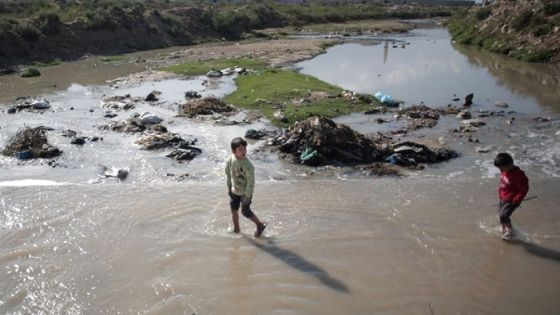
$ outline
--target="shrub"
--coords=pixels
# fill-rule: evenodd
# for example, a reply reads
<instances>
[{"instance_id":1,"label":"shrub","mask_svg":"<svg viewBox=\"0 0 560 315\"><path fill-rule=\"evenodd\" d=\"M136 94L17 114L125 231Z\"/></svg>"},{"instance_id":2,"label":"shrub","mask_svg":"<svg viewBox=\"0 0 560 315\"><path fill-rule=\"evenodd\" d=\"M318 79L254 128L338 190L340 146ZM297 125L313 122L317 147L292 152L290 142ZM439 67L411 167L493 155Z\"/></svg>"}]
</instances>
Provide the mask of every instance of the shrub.
<instances>
[{"instance_id":1,"label":"shrub","mask_svg":"<svg viewBox=\"0 0 560 315\"><path fill-rule=\"evenodd\" d=\"M26 22L22 22L18 24L16 31L23 39L31 41L35 41L39 39L40 35L39 30L32 25L31 25Z\"/></svg>"},{"instance_id":2,"label":"shrub","mask_svg":"<svg viewBox=\"0 0 560 315\"><path fill-rule=\"evenodd\" d=\"M476 13L476 18L480 21L484 20L490 16L491 14L492 13L490 8L486 7L481 7Z\"/></svg>"},{"instance_id":3,"label":"shrub","mask_svg":"<svg viewBox=\"0 0 560 315\"><path fill-rule=\"evenodd\" d=\"M522 11L512 20L512 26L514 30L519 31L520 31L527 27L530 23L532 18L533 18L533 14L531 10L527 9Z\"/></svg>"},{"instance_id":4,"label":"shrub","mask_svg":"<svg viewBox=\"0 0 560 315\"><path fill-rule=\"evenodd\" d=\"M25 77L23 78L30 77L36 77L41 75L41 74L38 69L31 67L29 68L27 68L22 72L21 77Z\"/></svg>"},{"instance_id":5,"label":"shrub","mask_svg":"<svg viewBox=\"0 0 560 315\"><path fill-rule=\"evenodd\" d=\"M549 0L544 3L544 12L546 16L554 15L560 12L560 1L556 0Z\"/></svg>"},{"instance_id":6,"label":"shrub","mask_svg":"<svg viewBox=\"0 0 560 315\"><path fill-rule=\"evenodd\" d=\"M533 32L534 35L537 36L543 36L548 34L551 33L554 27L551 24L547 23L537 26L537 27Z\"/></svg>"}]
</instances>

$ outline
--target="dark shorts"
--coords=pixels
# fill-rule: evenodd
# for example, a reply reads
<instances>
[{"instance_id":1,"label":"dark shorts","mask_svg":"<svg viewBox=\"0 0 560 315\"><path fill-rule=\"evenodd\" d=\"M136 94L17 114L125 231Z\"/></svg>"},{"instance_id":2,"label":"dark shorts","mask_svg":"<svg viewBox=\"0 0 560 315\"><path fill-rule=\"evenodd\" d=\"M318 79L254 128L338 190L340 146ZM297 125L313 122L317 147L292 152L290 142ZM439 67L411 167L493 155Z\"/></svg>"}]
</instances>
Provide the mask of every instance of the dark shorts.
<instances>
[{"instance_id":1,"label":"dark shorts","mask_svg":"<svg viewBox=\"0 0 560 315\"><path fill-rule=\"evenodd\" d=\"M232 211L238 211L241 206L242 210L242 214L247 218L251 218L254 214L250 208L251 202L250 200L249 203L245 205L241 205L241 201L243 196L239 196L233 193L229 193L230 199L230 206Z\"/></svg>"},{"instance_id":2,"label":"dark shorts","mask_svg":"<svg viewBox=\"0 0 560 315\"><path fill-rule=\"evenodd\" d=\"M500 201L499 205L498 210L500 221L500 223L504 224L508 224L512 222L511 221L510 217L514 211L518 206L519 205L514 205L513 203L504 201Z\"/></svg>"}]
</instances>

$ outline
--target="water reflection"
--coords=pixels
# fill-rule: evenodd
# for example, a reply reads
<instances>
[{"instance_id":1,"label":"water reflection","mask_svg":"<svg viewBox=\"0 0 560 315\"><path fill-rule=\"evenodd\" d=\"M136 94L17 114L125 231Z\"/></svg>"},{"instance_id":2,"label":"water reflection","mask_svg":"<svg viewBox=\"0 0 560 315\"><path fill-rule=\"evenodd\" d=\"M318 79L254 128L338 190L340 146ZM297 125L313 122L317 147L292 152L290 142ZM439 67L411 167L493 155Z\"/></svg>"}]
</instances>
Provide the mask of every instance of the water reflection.
<instances>
[{"instance_id":1,"label":"water reflection","mask_svg":"<svg viewBox=\"0 0 560 315\"><path fill-rule=\"evenodd\" d=\"M533 96L537 98L540 105L550 108L556 111L560 111L560 66L552 64L535 64L523 62L485 51L477 47L461 45L454 45L455 49L467 57L470 63L487 70L494 78L498 83L510 89L514 92L526 96Z\"/></svg>"},{"instance_id":2,"label":"water reflection","mask_svg":"<svg viewBox=\"0 0 560 315\"><path fill-rule=\"evenodd\" d=\"M326 53L315 58L298 64L302 73L312 75L320 79L357 92L373 94L379 91L391 94L394 98L402 100L409 104L424 102L431 106L459 105L464 95L475 93L475 106L494 108L495 101L502 101L510 104L510 109L520 112L534 114L552 109L560 110L557 104L553 109L552 104L560 99L560 92L558 84L558 68L554 67L517 62L483 51L472 51L453 46L447 30L439 28L418 30L402 40L408 41L411 45L393 44L386 41L382 45L366 46L353 42L332 47ZM453 101L458 96L460 101Z\"/></svg>"}]
</instances>

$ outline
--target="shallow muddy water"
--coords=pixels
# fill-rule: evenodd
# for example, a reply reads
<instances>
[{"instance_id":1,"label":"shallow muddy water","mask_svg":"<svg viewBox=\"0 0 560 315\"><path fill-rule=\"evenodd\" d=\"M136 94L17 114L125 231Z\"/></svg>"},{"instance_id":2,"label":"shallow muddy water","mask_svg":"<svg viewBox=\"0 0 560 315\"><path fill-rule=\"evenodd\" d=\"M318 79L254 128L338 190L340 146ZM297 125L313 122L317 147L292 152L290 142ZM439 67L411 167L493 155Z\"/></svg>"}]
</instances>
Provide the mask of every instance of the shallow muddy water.
<instances>
[{"instance_id":1,"label":"shallow muddy water","mask_svg":"<svg viewBox=\"0 0 560 315\"><path fill-rule=\"evenodd\" d=\"M175 117L186 90L196 90L205 95L222 96L234 90L233 78L223 78L212 87L202 86L203 78L176 78L138 83L119 83L117 87L73 83L59 92L30 91L49 99L54 110L43 113L0 113L0 148L23 126L50 126L49 141L64 151L54 169L41 160L24 162L0 156L0 314L464 314L556 314L560 306L560 221L558 215L560 164L560 123L557 119L558 92L542 85L557 84L559 76L479 51L451 45L443 30L419 30L414 36L397 38L412 43L404 49L388 47L387 64L403 69L426 56L426 63L443 65L415 68L419 79L396 84L382 78L393 71L387 65L381 76L350 75L343 69L366 70L371 65L336 67L332 60L330 70L339 69L333 80L322 72L314 76L359 92L386 91L410 104L423 99L430 106L447 105L454 94L476 93L472 111L495 110L494 100L506 101L517 112L483 118L488 123L474 135L481 143L468 142L467 137L448 131L460 125L455 116L443 116L435 128L415 131L401 139L443 143L461 153L459 158L418 171L405 171L406 177L366 177L348 168L313 169L287 163L275 155L259 152L262 141L250 142L249 155L256 168L255 213L269 224L262 239L253 239L254 225L241 218L241 235L231 234L231 220L223 169L230 139L244 134L247 129L273 128L263 119L247 125L220 126L212 122ZM100 130L98 126L110 122L99 102L105 96L129 94L143 98L152 90L162 91L159 103L139 102L134 110L116 112L115 120L126 120L135 112L152 112L164 119L164 126L184 137L193 136L204 153L185 164L165 157L169 150L145 151L133 142L139 136ZM515 212L513 221L517 234L515 241L501 241L495 209L498 178L491 161L498 151L509 151L530 178L532 199ZM383 45L343 44L301 65L307 74L309 65L344 53L350 61L375 59L378 70L383 59ZM405 121L395 120L391 114L375 115L354 114L336 119L366 134L396 130L407 126ZM103 141L74 147L61 133L66 129L78 131L79 135L103 137ZM489 88L444 78L454 64L461 64L459 76L476 81L484 71ZM130 168L129 178L120 182L98 176L102 166ZM534 79L531 85L518 84L517 70ZM476 153L477 146L492 146L488 153ZM382 125L375 122L380 116L391 121ZM536 116L551 116L549 121L535 121ZM118 77L102 72L103 81Z\"/></svg>"},{"instance_id":2,"label":"shallow muddy water","mask_svg":"<svg viewBox=\"0 0 560 315\"><path fill-rule=\"evenodd\" d=\"M416 30L408 36L388 36L377 38L360 37L329 49L326 53L313 59L298 64L302 72L350 90L362 93L375 94L378 90L391 95L396 99L405 101L409 105L423 102L429 106L436 107L445 106L449 104L462 105L464 96L474 92L474 104L481 107L494 106L496 101L503 101L510 105L509 109L524 113L539 113L544 110L556 113L560 112L560 67L556 65L531 64L514 60L475 48L452 44L447 29L433 28ZM460 97L459 101L452 100Z\"/></svg>"}]
</instances>

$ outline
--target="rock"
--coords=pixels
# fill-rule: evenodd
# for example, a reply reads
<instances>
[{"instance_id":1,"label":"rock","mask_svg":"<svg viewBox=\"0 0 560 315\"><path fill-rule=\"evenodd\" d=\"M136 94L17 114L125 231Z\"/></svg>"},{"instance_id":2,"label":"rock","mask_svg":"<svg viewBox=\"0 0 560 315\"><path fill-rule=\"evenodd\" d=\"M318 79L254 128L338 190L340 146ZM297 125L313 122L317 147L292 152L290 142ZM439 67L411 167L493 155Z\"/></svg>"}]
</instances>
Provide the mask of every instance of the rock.
<instances>
[{"instance_id":1,"label":"rock","mask_svg":"<svg viewBox=\"0 0 560 315\"><path fill-rule=\"evenodd\" d=\"M405 116L408 118L413 119L419 118L426 119L438 120L440 116L439 112L436 110L424 105L413 105L413 106L406 108L397 111L398 115Z\"/></svg>"},{"instance_id":2,"label":"rock","mask_svg":"<svg viewBox=\"0 0 560 315\"><path fill-rule=\"evenodd\" d=\"M86 141L86 138L84 137L76 137L71 140L71 144L78 145L84 145Z\"/></svg>"},{"instance_id":3,"label":"rock","mask_svg":"<svg viewBox=\"0 0 560 315\"><path fill-rule=\"evenodd\" d=\"M8 145L3 149L2 154L8 156L14 156L21 159L44 158L52 158L60 155L63 152L48 143L45 133L47 129L43 127L30 128L28 127L17 132L16 136L8 141Z\"/></svg>"},{"instance_id":4,"label":"rock","mask_svg":"<svg viewBox=\"0 0 560 315\"><path fill-rule=\"evenodd\" d=\"M266 132L265 132L261 130L258 131L254 129L248 129L245 134L245 138L257 140L261 139L267 136Z\"/></svg>"},{"instance_id":5,"label":"rock","mask_svg":"<svg viewBox=\"0 0 560 315\"><path fill-rule=\"evenodd\" d=\"M457 114L457 118L462 119L470 119L472 118L472 114L467 110L464 110L462 111Z\"/></svg>"},{"instance_id":6,"label":"rock","mask_svg":"<svg viewBox=\"0 0 560 315\"><path fill-rule=\"evenodd\" d=\"M551 120L551 118L549 117L538 117L534 118L535 121L540 122L550 122Z\"/></svg>"},{"instance_id":7,"label":"rock","mask_svg":"<svg viewBox=\"0 0 560 315\"><path fill-rule=\"evenodd\" d=\"M124 180L129 174L129 169L123 168L120 169L115 167L113 167L109 170L105 170L104 175L106 177L118 178L120 180Z\"/></svg>"},{"instance_id":8,"label":"rock","mask_svg":"<svg viewBox=\"0 0 560 315\"><path fill-rule=\"evenodd\" d=\"M364 112L365 115L376 114L383 113L387 112L387 108L383 106L379 106L368 110Z\"/></svg>"},{"instance_id":9,"label":"rock","mask_svg":"<svg viewBox=\"0 0 560 315\"><path fill-rule=\"evenodd\" d=\"M232 70L237 74L244 74L247 70L246 68L240 67L236 67Z\"/></svg>"},{"instance_id":10,"label":"rock","mask_svg":"<svg viewBox=\"0 0 560 315\"><path fill-rule=\"evenodd\" d=\"M229 119L224 117L217 117L214 122L216 124L222 126L231 126L239 124L239 122L234 120Z\"/></svg>"},{"instance_id":11,"label":"rock","mask_svg":"<svg viewBox=\"0 0 560 315\"><path fill-rule=\"evenodd\" d=\"M219 71L223 74L221 75L227 76L231 75L235 73L233 69L231 68L226 68Z\"/></svg>"},{"instance_id":12,"label":"rock","mask_svg":"<svg viewBox=\"0 0 560 315\"><path fill-rule=\"evenodd\" d=\"M358 166L357 169L361 171L364 175L371 176L401 176L401 175L398 169L391 165L390 165L383 163L372 163L374 164L362 165Z\"/></svg>"},{"instance_id":13,"label":"rock","mask_svg":"<svg viewBox=\"0 0 560 315\"><path fill-rule=\"evenodd\" d=\"M197 139L192 139L186 140L182 138L178 135L173 133L153 133L144 136L136 140L134 143L141 145L144 149L148 150L152 150L171 147L175 148L186 149L191 148L189 147L197 142Z\"/></svg>"},{"instance_id":14,"label":"rock","mask_svg":"<svg viewBox=\"0 0 560 315\"><path fill-rule=\"evenodd\" d=\"M182 114L190 118L200 115L211 115L215 113L232 113L236 111L235 108L226 104L220 99L213 97L207 97L203 98L197 99L191 101L187 103L182 106Z\"/></svg>"},{"instance_id":15,"label":"rock","mask_svg":"<svg viewBox=\"0 0 560 315\"><path fill-rule=\"evenodd\" d=\"M453 98L452 101L456 101L454 102L460 101L460 98Z\"/></svg>"},{"instance_id":16,"label":"rock","mask_svg":"<svg viewBox=\"0 0 560 315\"><path fill-rule=\"evenodd\" d=\"M438 109L438 112L443 115L455 115L459 114L462 110L462 108L460 108L453 106L449 105L445 108L442 108Z\"/></svg>"},{"instance_id":17,"label":"rock","mask_svg":"<svg viewBox=\"0 0 560 315\"><path fill-rule=\"evenodd\" d=\"M473 100L474 95L475 94L471 93L465 96L465 101L463 105L463 106L467 107L472 105L473 104L472 100Z\"/></svg>"},{"instance_id":18,"label":"rock","mask_svg":"<svg viewBox=\"0 0 560 315\"><path fill-rule=\"evenodd\" d=\"M461 124L465 126L476 127L478 127L486 125L486 122L483 121L479 119L469 119L461 121Z\"/></svg>"},{"instance_id":19,"label":"rock","mask_svg":"<svg viewBox=\"0 0 560 315\"><path fill-rule=\"evenodd\" d=\"M18 97L16 105L15 104L16 109L20 110L24 109L29 110L35 110L39 111L43 110L48 109L51 107L49 101L43 98L41 99L37 99L30 97Z\"/></svg>"},{"instance_id":20,"label":"rock","mask_svg":"<svg viewBox=\"0 0 560 315\"><path fill-rule=\"evenodd\" d=\"M77 134L78 133L72 130L68 129L66 130L64 130L61 135L64 137L68 137L69 138L75 137Z\"/></svg>"},{"instance_id":21,"label":"rock","mask_svg":"<svg viewBox=\"0 0 560 315\"><path fill-rule=\"evenodd\" d=\"M502 101L496 101L495 104L496 107L506 108L510 106L506 103Z\"/></svg>"},{"instance_id":22,"label":"rock","mask_svg":"<svg viewBox=\"0 0 560 315\"><path fill-rule=\"evenodd\" d=\"M146 96L145 101L152 102L158 101L159 100L156 95L152 92L153 93L150 93Z\"/></svg>"},{"instance_id":23,"label":"rock","mask_svg":"<svg viewBox=\"0 0 560 315\"><path fill-rule=\"evenodd\" d=\"M161 123L164 120L162 119L156 115L148 112L144 112L139 118L141 123L145 125L152 125Z\"/></svg>"},{"instance_id":24,"label":"rock","mask_svg":"<svg viewBox=\"0 0 560 315\"><path fill-rule=\"evenodd\" d=\"M280 110L277 111L273 113L273 117L279 121L284 122L288 122L288 120L285 116L283 112Z\"/></svg>"},{"instance_id":25,"label":"rock","mask_svg":"<svg viewBox=\"0 0 560 315\"><path fill-rule=\"evenodd\" d=\"M194 147L188 147L190 148L186 148L176 149L166 156L167 157L173 158L179 161L191 160L202 153L202 150L198 148Z\"/></svg>"},{"instance_id":26,"label":"rock","mask_svg":"<svg viewBox=\"0 0 560 315\"><path fill-rule=\"evenodd\" d=\"M122 96L113 96L106 98L105 99L101 101L101 107L114 109L119 110L127 110L135 108L135 103L137 100L131 98L131 96L127 94L128 95ZM89 110L92 111L93 113L93 110Z\"/></svg>"},{"instance_id":27,"label":"rock","mask_svg":"<svg viewBox=\"0 0 560 315\"><path fill-rule=\"evenodd\" d=\"M478 130L478 128L473 126L461 125L458 131L462 132L466 132L470 133L477 132Z\"/></svg>"},{"instance_id":28,"label":"rock","mask_svg":"<svg viewBox=\"0 0 560 315\"><path fill-rule=\"evenodd\" d=\"M113 118L119 115L116 114L116 113L108 111L108 112L105 113L104 117L107 118Z\"/></svg>"},{"instance_id":29,"label":"rock","mask_svg":"<svg viewBox=\"0 0 560 315\"><path fill-rule=\"evenodd\" d=\"M8 114L13 114L17 112L17 109L14 107L10 107L7 111Z\"/></svg>"},{"instance_id":30,"label":"rock","mask_svg":"<svg viewBox=\"0 0 560 315\"><path fill-rule=\"evenodd\" d=\"M492 146L488 146L482 147L478 146L475 148L476 152L481 153L487 153L493 150L495 148Z\"/></svg>"},{"instance_id":31,"label":"rock","mask_svg":"<svg viewBox=\"0 0 560 315\"><path fill-rule=\"evenodd\" d=\"M196 91L193 90L185 92L185 98L189 99L192 98L201 98L201 95Z\"/></svg>"},{"instance_id":32,"label":"rock","mask_svg":"<svg viewBox=\"0 0 560 315\"><path fill-rule=\"evenodd\" d=\"M211 70L205 75L210 78L215 78L222 77L223 75L221 71L217 70Z\"/></svg>"},{"instance_id":33,"label":"rock","mask_svg":"<svg viewBox=\"0 0 560 315\"><path fill-rule=\"evenodd\" d=\"M410 131L412 131L424 128L431 128L437 125L438 121L433 119L411 119L407 128Z\"/></svg>"}]
</instances>

